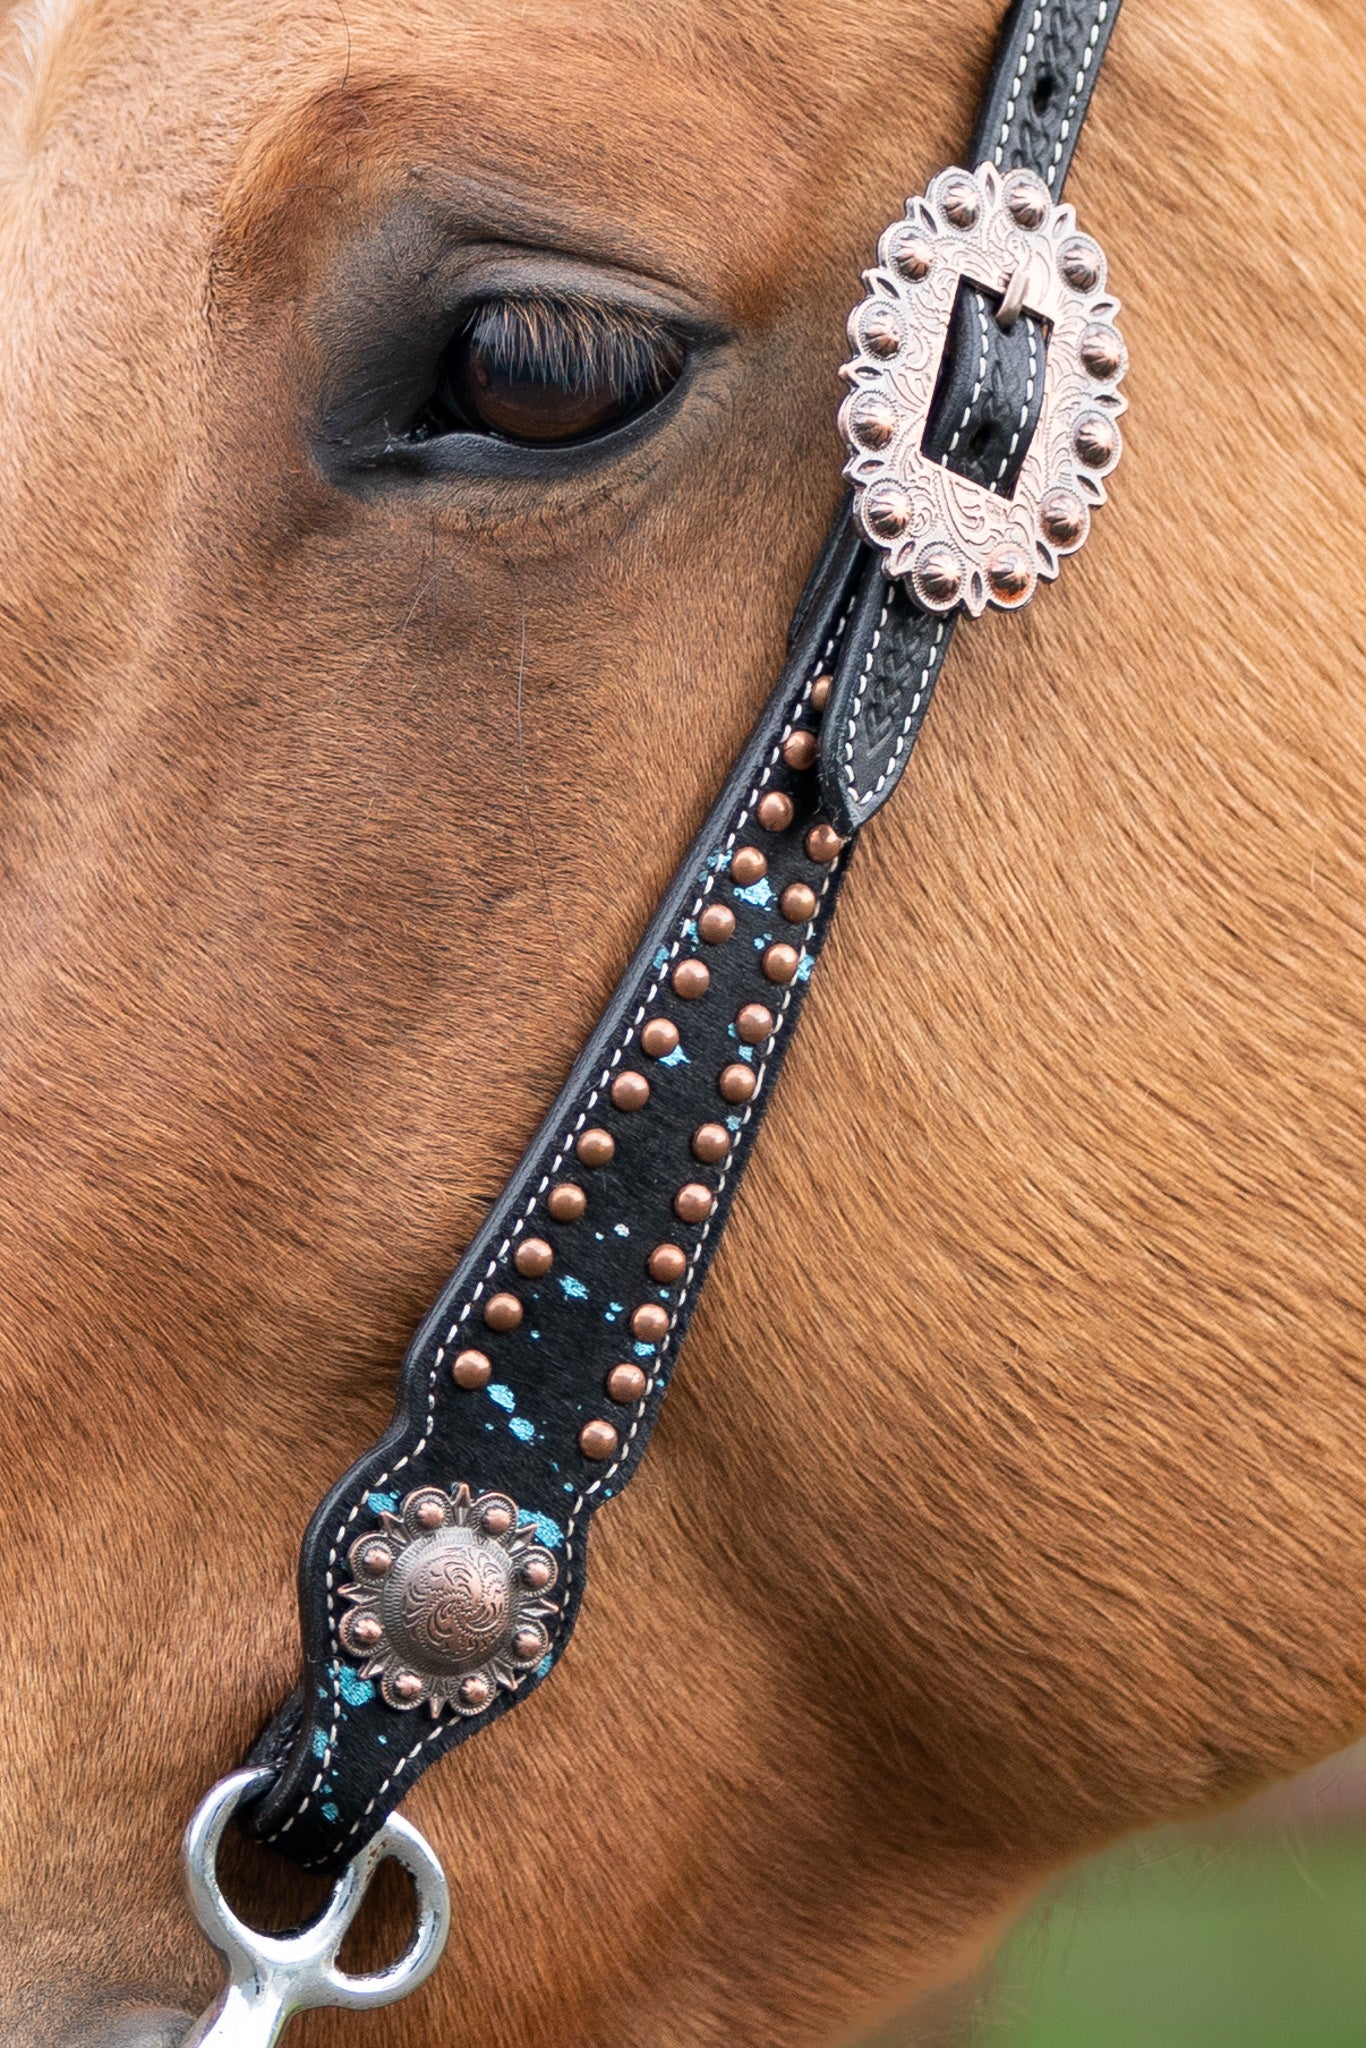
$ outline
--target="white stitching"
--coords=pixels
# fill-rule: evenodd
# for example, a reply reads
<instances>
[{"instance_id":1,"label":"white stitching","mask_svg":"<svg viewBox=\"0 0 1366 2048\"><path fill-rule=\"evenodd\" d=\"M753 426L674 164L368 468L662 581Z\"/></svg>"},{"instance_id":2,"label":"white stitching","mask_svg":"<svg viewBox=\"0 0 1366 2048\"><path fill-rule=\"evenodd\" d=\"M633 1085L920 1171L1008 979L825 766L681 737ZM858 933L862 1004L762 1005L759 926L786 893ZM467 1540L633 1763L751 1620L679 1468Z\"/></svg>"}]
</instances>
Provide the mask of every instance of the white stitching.
<instances>
[{"instance_id":1,"label":"white stitching","mask_svg":"<svg viewBox=\"0 0 1366 2048\"><path fill-rule=\"evenodd\" d=\"M1071 118L1085 84L1085 73L1089 69L1103 22L1108 11L1108 0L1099 0L1096 17L1080 61L1080 65L1055 145L1052 161L1046 174L1046 180L1051 190L1059 167L1065 140L1070 132Z\"/></svg>"},{"instance_id":2,"label":"white stitching","mask_svg":"<svg viewBox=\"0 0 1366 2048\"><path fill-rule=\"evenodd\" d=\"M340 1670L335 1564L347 1534L368 1499L425 1450L433 1426L438 1374L454 1339L559 1170L625 1050L636 1034L684 942L684 927L694 920L725 864L724 859L709 867L693 904L680 922L673 944L571 1129L564 1138L554 1160L438 1346L429 1374L426 1416L418 1443L389 1469L367 1484L336 1531L330 1546L326 1572L329 1641L332 1645L331 1716L327 1740L315 1777L294 1812L266 1840L277 1841L304 1815L327 1774L335 1748L341 1717ZM620 1470L643 1421L645 1408L667 1359L671 1341L716 1213L715 1207L703 1226L628 1433L613 1464L576 1497L566 1526L565 1579L572 1569L574 1534L583 1505ZM721 853L728 856L780 760L782 747L843 634L857 593L845 607L730 829ZM440 1717L394 1768L341 1839L349 1841L422 1749L449 1730L451 1721ZM763 1086L764 1077L799 983L799 973L787 986L756 1077L756 1088L741 1116L741 1128L750 1121ZM826 875L812 916L805 928L800 950L803 962L834 873L833 867ZM731 1170L730 1160L716 1184L717 1206Z\"/></svg>"},{"instance_id":3,"label":"white stitching","mask_svg":"<svg viewBox=\"0 0 1366 2048\"><path fill-rule=\"evenodd\" d=\"M1018 422L994 479L998 483L1003 479L1027 423L1034 392L1037 370L1036 329L1033 319L1026 319L1029 348L1029 369L1025 395L1021 408Z\"/></svg>"},{"instance_id":4,"label":"white stitching","mask_svg":"<svg viewBox=\"0 0 1366 2048\"><path fill-rule=\"evenodd\" d=\"M860 807L881 793L906 747L947 629L947 616L941 616L922 671L894 748L873 788L861 794L856 787L854 772L854 742L860 707L871 673L873 657L886 619L890 594L884 606L846 727L843 751L843 778L852 803Z\"/></svg>"},{"instance_id":5,"label":"white stitching","mask_svg":"<svg viewBox=\"0 0 1366 2048\"><path fill-rule=\"evenodd\" d=\"M997 167L1001 166L1005 148L1009 140L1019 93L1028 60L1034 48L1035 40L1043 19L1044 8L1041 4L1035 11L1022 50L1018 66L1011 85L998 142L993 153L993 161Z\"/></svg>"},{"instance_id":6,"label":"white stitching","mask_svg":"<svg viewBox=\"0 0 1366 2048\"><path fill-rule=\"evenodd\" d=\"M963 414L945 454L941 459L941 465L948 466L948 457L956 451L962 434L969 424L973 409L980 395L986 375L989 350L989 333L984 300L978 292L973 298L979 321L981 340L981 348L976 380L965 406Z\"/></svg>"}]
</instances>

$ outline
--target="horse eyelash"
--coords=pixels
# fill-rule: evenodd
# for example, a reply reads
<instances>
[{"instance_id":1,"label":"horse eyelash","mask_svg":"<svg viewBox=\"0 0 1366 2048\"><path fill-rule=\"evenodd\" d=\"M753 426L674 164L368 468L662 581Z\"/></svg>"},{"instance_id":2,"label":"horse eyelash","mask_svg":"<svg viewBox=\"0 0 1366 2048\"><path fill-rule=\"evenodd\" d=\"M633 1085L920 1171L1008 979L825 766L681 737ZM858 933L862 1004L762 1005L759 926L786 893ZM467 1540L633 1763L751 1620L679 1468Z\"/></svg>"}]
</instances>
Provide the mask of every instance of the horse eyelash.
<instances>
[{"instance_id":1,"label":"horse eyelash","mask_svg":"<svg viewBox=\"0 0 1366 2048\"><path fill-rule=\"evenodd\" d=\"M487 300L475 309L458 337L475 345L504 374L558 385L575 392L608 387L640 400L661 394L682 369L685 351L682 341L654 317L634 308L579 299L530 296Z\"/></svg>"}]
</instances>

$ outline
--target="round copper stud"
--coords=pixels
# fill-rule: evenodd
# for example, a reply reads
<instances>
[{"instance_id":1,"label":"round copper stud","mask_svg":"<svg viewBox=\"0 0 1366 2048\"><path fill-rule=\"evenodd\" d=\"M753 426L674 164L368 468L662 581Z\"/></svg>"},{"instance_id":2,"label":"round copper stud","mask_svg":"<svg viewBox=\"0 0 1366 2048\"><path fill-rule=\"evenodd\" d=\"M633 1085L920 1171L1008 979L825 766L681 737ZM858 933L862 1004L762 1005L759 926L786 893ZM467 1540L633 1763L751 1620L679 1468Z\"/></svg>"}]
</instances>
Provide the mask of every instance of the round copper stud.
<instances>
[{"instance_id":1,"label":"round copper stud","mask_svg":"<svg viewBox=\"0 0 1366 2048\"><path fill-rule=\"evenodd\" d=\"M418 1527L429 1530L442 1526L446 1519L445 1509L440 1501L428 1499L417 1504L413 1517Z\"/></svg>"},{"instance_id":2,"label":"round copper stud","mask_svg":"<svg viewBox=\"0 0 1366 2048\"><path fill-rule=\"evenodd\" d=\"M1103 468L1113 460L1118 446L1117 432L1112 422L1104 417L1092 414L1083 416L1074 430L1073 447L1079 461L1087 467L1094 469Z\"/></svg>"},{"instance_id":3,"label":"round copper stud","mask_svg":"<svg viewBox=\"0 0 1366 2048\"><path fill-rule=\"evenodd\" d=\"M759 823L765 830L776 833L786 830L792 823L794 812L793 801L786 793L771 790L761 798L756 808L756 816Z\"/></svg>"},{"instance_id":4,"label":"round copper stud","mask_svg":"<svg viewBox=\"0 0 1366 2048\"><path fill-rule=\"evenodd\" d=\"M817 678L813 684L810 695L810 704L815 713L822 713L827 705L833 683L832 677L827 674Z\"/></svg>"},{"instance_id":5,"label":"round copper stud","mask_svg":"<svg viewBox=\"0 0 1366 2048\"><path fill-rule=\"evenodd\" d=\"M715 1198L711 1190L699 1183L687 1183L679 1190L674 1199L674 1210L681 1220L694 1224L703 1222L711 1215L715 1205Z\"/></svg>"},{"instance_id":6,"label":"round copper stud","mask_svg":"<svg viewBox=\"0 0 1366 2048\"><path fill-rule=\"evenodd\" d=\"M523 1240L517 1246L513 1262L518 1273L527 1278L539 1278L549 1272L554 1262L554 1252L552 1246L543 1239L531 1237Z\"/></svg>"},{"instance_id":7,"label":"round copper stud","mask_svg":"<svg viewBox=\"0 0 1366 2048\"><path fill-rule=\"evenodd\" d=\"M384 1545L375 1545L364 1552L361 1561L362 1568L369 1576L382 1577L390 1571L393 1563L393 1553Z\"/></svg>"},{"instance_id":8,"label":"round copper stud","mask_svg":"<svg viewBox=\"0 0 1366 2048\"><path fill-rule=\"evenodd\" d=\"M922 237L912 234L899 238L890 254L892 265L902 277L911 282L918 282L928 274L933 262L933 246Z\"/></svg>"},{"instance_id":9,"label":"round copper stud","mask_svg":"<svg viewBox=\"0 0 1366 2048\"><path fill-rule=\"evenodd\" d=\"M1080 541L1086 529L1087 513L1082 501L1073 492L1059 488L1046 492L1040 503L1039 513L1040 527L1044 537L1060 548L1071 547Z\"/></svg>"},{"instance_id":10,"label":"round copper stud","mask_svg":"<svg viewBox=\"0 0 1366 2048\"><path fill-rule=\"evenodd\" d=\"M412 1701L422 1697L425 1688L421 1677L411 1672L401 1671L394 1676L390 1682L391 1690L399 1700Z\"/></svg>"},{"instance_id":11,"label":"round copper stud","mask_svg":"<svg viewBox=\"0 0 1366 2048\"><path fill-rule=\"evenodd\" d=\"M1014 220L1021 226L1030 231L1038 229L1048 217L1052 202L1047 187L1042 179L1033 173L1025 171L1010 179L1006 187L1006 204Z\"/></svg>"},{"instance_id":12,"label":"round copper stud","mask_svg":"<svg viewBox=\"0 0 1366 2048\"><path fill-rule=\"evenodd\" d=\"M543 1653L546 1645L546 1639L541 1629L527 1626L517 1630L513 1635L511 1647L514 1655L519 1662L528 1663Z\"/></svg>"},{"instance_id":13,"label":"round copper stud","mask_svg":"<svg viewBox=\"0 0 1366 2048\"><path fill-rule=\"evenodd\" d=\"M606 1420L596 1419L584 1425L579 1434L579 1449L586 1458L596 1461L601 1461L611 1457L617 1449L619 1440L616 1428Z\"/></svg>"},{"instance_id":14,"label":"round copper stud","mask_svg":"<svg viewBox=\"0 0 1366 2048\"><path fill-rule=\"evenodd\" d=\"M833 827L827 821L814 825L806 836L805 849L808 858L818 865L827 864L835 859L842 849L843 842Z\"/></svg>"},{"instance_id":15,"label":"round copper stud","mask_svg":"<svg viewBox=\"0 0 1366 2048\"><path fill-rule=\"evenodd\" d=\"M698 932L703 941L709 944L723 943L733 936L736 924L735 914L729 906L717 901L708 905L701 913L698 920Z\"/></svg>"},{"instance_id":16,"label":"round copper stud","mask_svg":"<svg viewBox=\"0 0 1366 2048\"><path fill-rule=\"evenodd\" d=\"M1103 263L1098 246L1087 237L1077 236L1065 241L1059 253L1059 266L1064 279L1075 291L1087 293L1095 291L1102 280Z\"/></svg>"},{"instance_id":17,"label":"round copper stud","mask_svg":"<svg viewBox=\"0 0 1366 2048\"><path fill-rule=\"evenodd\" d=\"M757 1086L757 1075L752 1067L742 1062L734 1062L723 1068L718 1080L718 1089L724 1100L733 1104L740 1104L749 1100L753 1095Z\"/></svg>"},{"instance_id":18,"label":"round copper stud","mask_svg":"<svg viewBox=\"0 0 1366 2048\"><path fill-rule=\"evenodd\" d=\"M1117 376L1124 363L1124 347L1118 332L1110 326L1099 324L1084 329L1079 346L1080 360L1088 373L1099 380L1111 379Z\"/></svg>"},{"instance_id":19,"label":"round copper stud","mask_svg":"<svg viewBox=\"0 0 1366 2048\"><path fill-rule=\"evenodd\" d=\"M761 968L766 979L780 985L788 984L795 978L800 962L798 950L784 942L768 946L761 958Z\"/></svg>"},{"instance_id":20,"label":"round copper stud","mask_svg":"<svg viewBox=\"0 0 1366 2048\"><path fill-rule=\"evenodd\" d=\"M607 1375L606 1388L609 1398L620 1405L631 1405L642 1398L646 1390L647 1380L645 1373L639 1366L631 1363L620 1363Z\"/></svg>"},{"instance_id":21,"label":"round copper stud","mask_svg":"<svg viewBox=\"0 0 1366 2048\"><path fill-rule=\"evenodd\" d=\"M492 1330L500 1333L509 1331L519 1326L523 1318L522 1304L516 1296L506 1292L498 1292L489 1297L484 1306L483 1314L486 1325Z\"/></svg>"},{"instance_id":22,"label":"round copper stud","mask_svg":"<svg viewBox=\"0 0 1366 2048\"><path fill-rule=\"evenodd\" d=\"M687 1255L681 1247L670 1242L663 1242L651 1251L647 1261L647 1270L651 1278L661 1285L671 1285L682 1279L687 1267Z\"/></svg>"},{"instance_id":23,"label":"round copper stud","mask_svg":"<svg viewBox=\"0 0 1366 2048\"><path fill-rule=\"evenodd\" d=\"M677 1026L668 1018L656 1017L647 1021L642 1030L640 1040L642 1051L650 1058L659 1059L671 1053L678 1047L680 1035Z\"/></svg>"},{"instance_id":24,"label":"round copper stud","mask_svg":"<svg viewBox=\"0 0 1366 2048\"><path fill-rule=\"evenodd\" d=\"M710 984L710 970L701 959L691 958L682 961L675 967L672 977L672 987L677 995L687 1000L695 1000L705 994Z\"/></svg>"},{"instance_id":25,"label":"round copper stud","mask_svg":"<svg viewBox=\"0 0 1366 2048\"><path fill-rule=\"evenodd\" d=\"M981 213L981 200L976 186L964 177L947 182L938 195L944 217L956 228L966 231L975 224Z\"/></svg>"},{"instance_id":26,"label":"round copper stud","mask_svg":"<svg viewBox=\"0 0 1366 2048\"><path fill-rule=\"evenodd\" d=\"M775 1019L772 1011L762 1004L750 1003L742 1007L736 1018L736 1032L742 1043L756 1046L768 1039L775 1029Z\"/></svg>"},{"instance_id":27,"label":"round copper stud","mask_svg":"<svg viewBox=\"0 0 1366 2048\"><path fill-rule=\"evenodd\" d=\"M555 1566L547 1556L534 1554L525 1559L520 1567L519 1575L523 1583L534 1590L542 1588L550 1584L555 1575Z\"/></svg>"},{"instance_id":28,"label":"round copper stud","mask_svg":"<svg viewBox=\"0 0 1366 2048\"><path fill-rule=\"evenodd\" d=\"M817 898L814 890L804 883L792 883L785 888L780 898L780 912L787 921L795 923L806 923L814 916L817 905Z\"/></svg>"},{"instance_id":29,"label":"round copper stud","mask_svg":"<svg viewBox=\"0 0 1366 2048\"><path fill-rule=\"evenodd\" d=\"M849 428L854 438L864 447L874 450L884 448L893 438L897 422L897 411L887 398L877 393L867 393L852 406L848 415Z\"/></svg>"},{"instance_id":30,"label":"round copper stud","mask_svg":"<svg viewBox=\"0 0 1366 2048\"><path fill-rule=\"evenodd\" d=\"M670 1320L669 1311L660 1303L645 1303L636 1308L631 1317L631 1328L633 1336L642 1343L657 1344L662 1342L668 1331Z\"/></svg>"},{"instance_id":31,"label":"round copper stud","mask_svg":"<svg viewBox=\"0 0 1366 2048\"><path fill-rule=\"evenodd\" d=\"M496 1536L504 1534L513 1526L513 1513L509 1506L503 1501L496 1500L491 1502L482 1510L480 1519L484 1528L491 1534Z\"/></svg>"},{"instance_id":32,"label":"round copper stud","mask_svg":"<svg viewBox=\"0 0 1366 2048\"><path fill-rule=\"evenodd\" d=\"M792 732L783 744L782 755L788 766L797 771L807 770L814 765L817 754L817 739L814 733L806 729L799 729Z\"/></svg>"},{"instance_id":33,"label":"round copper stud","mask_svg":"<svg viewBox=\"0 0 1366 2048\"><path fill-rule=\"evenodd\" d=\"M986 579L993 595L1009 602L1018 601L1030 587L1033 577L1033 570L1028 556L1018 547L1004 543L993 550L985 566Z\"/></svg>"},{"instance_id":34,"label":"round copper stud","mask_svg":"<svg viewBox=\"0 0 1366 2048\"><path fill-rule=\"evenodd\" d=\"M478 1709L487 1705L493 1694L493 1687L489 1679L481 1673L471 1673L461 1680L458 1689L460 1700L468 1709Z\"/></svg>"},{"instance_id":35,"label":"round copper stud","mask_svg":"<svg viewBox=\"0 0 1366 2048\"><path fill-rule=\"evenodd\" d=\"M610 1162L615 1152L615 1141L609 1132L601 1128L591 1127L581 1134L576 1145L576 1154L580 1161L589 1168L601 1168Z\"/></svg>"},{"instance_id":36,"label":"round copper stud","mask_svg":"<svg viewBox=\"0 0 1366 2048\"><path fill-rule=\"evenodd\" d=\"M691 1141L691 1148L695 1157L704 1163L715 1164L725 1159L730 1151L731 1143L730 1133L723 1124L708 1122L696 1128Z\"/></svg>"},{"instance_id":37,"label":"round copper stud","mask_svg":"<svg viewBox=\"0 0 1366 2048\"><path fill-rule=\"evenodd\" d=\"M645 1107L650 1097L650 1083L644 1074L633 1070L623 1070L614 1077L610 1090L612 1102L620 1111L635 1112Z\"/></svg>"},{"instance_id":38,"label":"round copper stud","mask_svg":"<svg viewBox=\"0 0 1366 2048\"><path fill-rule=\"evenodd\" d=\"M455 1384L464 1390L480 1390L489 1383L492 1373L491 1362L486 1354L476 1349L463 1349L456 1357L452 1365L452 1378Z\"/></svg>"},{"instance_id":39,"label":"round copper stud","mask_svg":"<svg viewBox=\"0 0 1366 2048\"><path fill-rule=\"evenodd\" d=\"M369 1648L383 1638L383 1625L378 1616L372 1613L361 1613L350 1617L346 1632L352 1644L358 1648Z\"/></svg>"},{"instance_id":40,"label":"round copper stud","mask_svg":"<svg viewBox=\"0 0 1366 2048\"><path fill-rule=\"evenodd\" d=\"M889 360L897 354L902 345L903 333L900 320L890 307L882 304L873 304L863 315L859 324L859 330L862 346L868 353L881 360Z\"/></svg>"},{"instance_id":41,"label":"round copper stud","mask_svg":"<svg viewBox=\"0 0 1366 2048\"><path fill-rule=\"evenodd\" d=\"M731 873L734 880L740 886L749 887L766 877L768 864L767 858L757 847L743 846L736 850L731 859Z\"/></svg>"},{"instance_id":42,"label":"round copper stud","mask_svg":"<svg viewBox=\"0 0 1366 2048\"><path fill-rule=\"evenodd\" d=\"M561 1183L552 1188L547 1198L547 1210L554 1221L568 1223L578 1220L585 1211L587 1198L584 1190L572 1183Z\"/></svg>"},{"instance_id":43,"label":"round copper stud","mask_svg":"<svg viewBox=\"0 0 1366 2048\"><path fill-rule=\"evenodd\" d=\"M909 495L901 486L891 482L882 482L871 487L865 495L862 505L862 518L869 531L880 539L894 540L905 532L911 521L913 509Z\"/></svg>"},{"instance_id":44,"label":"round copper stud","mask_svg":"<svg viewBox=\"0 0 1366 2048\"><path fill-rule=\"evenodd\" d=\"M914 580L918 589L932 605L947 605L953 603L961 593L964 578L962 562L953 550L941 544L932 544L922 550L914 566Z\"/></svg>"}]
</instances>

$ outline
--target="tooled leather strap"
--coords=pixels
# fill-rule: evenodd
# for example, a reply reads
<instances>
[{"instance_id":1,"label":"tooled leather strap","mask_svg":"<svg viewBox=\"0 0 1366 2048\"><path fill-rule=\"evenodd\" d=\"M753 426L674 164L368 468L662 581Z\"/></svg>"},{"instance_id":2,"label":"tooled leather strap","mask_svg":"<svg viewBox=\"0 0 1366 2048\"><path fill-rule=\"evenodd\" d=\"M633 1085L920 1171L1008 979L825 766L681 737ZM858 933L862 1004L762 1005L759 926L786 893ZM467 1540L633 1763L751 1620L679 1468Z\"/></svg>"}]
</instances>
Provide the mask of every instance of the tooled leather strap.
<instances>
[{"instance_id":1,"label":"tooled leather strap","mask_svg":"<svg viewBox=\"0 0 1366 2048\"><path fill-rule=\"evenodd\" d=\"M413 1341L401 1370L395 1419L382 1440L350 1469L313 1516L300 1560L304 1680L252 1753L279 1775L243 1824L303 1865L330 1869L354 1856L429 1763L534 1691L565 1646L582 1595L590 1517L629 1481L648 1440L712 1255L782 1063L846 871L849 834L886 799L905 767L952 633L951 620L919 613L854 535L845 506L795 616L789 658L775 692L598 1025L521 1163ZM1034 164L1060 186L1118 0L1047 0L1011 11L984 116L997 162ZM967 400L968 426L986 425L984 446L1024 400L1019 342L1000 351L1000 392ZM1066 90L1042 92L1045 65Z\"/></svg>"}]
</instances>

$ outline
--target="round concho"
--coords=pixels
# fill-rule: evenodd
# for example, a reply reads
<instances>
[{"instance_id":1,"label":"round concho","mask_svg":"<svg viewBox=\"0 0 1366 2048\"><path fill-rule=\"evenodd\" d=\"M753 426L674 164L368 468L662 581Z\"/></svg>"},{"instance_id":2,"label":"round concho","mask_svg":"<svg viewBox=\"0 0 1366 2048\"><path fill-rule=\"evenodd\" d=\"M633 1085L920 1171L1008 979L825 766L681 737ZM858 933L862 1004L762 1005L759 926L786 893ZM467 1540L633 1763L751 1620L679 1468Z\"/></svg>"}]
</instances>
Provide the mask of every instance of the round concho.
<instances>
[{"instance_id":1,"label":"round concho","mask_svg":"<svg viewBox=\"0 0 1366 2048\"><path fill-rule=\"evenodd\" d=\"M1054 202L1043 180L1026 168L1003 173L985 163L974 174L956 167L943 171L880 238L878 267L867 273L868 293L849 317L853 355L841 373L851 388L839 411L860 532L883 557L887 575L902 579L918 605L929 612L1020 608L1087 538L1092 510L1106 499L1105 481L1122 454L1118 419L1127 407L1119 389L1128 360L1116 323L1118 303L1106 294L1106 260L1095 241L1077 231L1073 209ZM974 283L999 304L1008 297L1041 323L1046 342L1042 406L1011 497L1003 497L924 454L923 445L949 326L961 281Z\"/></svg>"}]
</instances>

